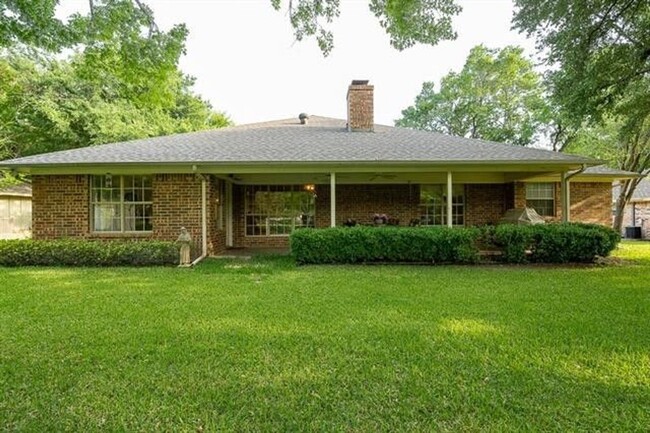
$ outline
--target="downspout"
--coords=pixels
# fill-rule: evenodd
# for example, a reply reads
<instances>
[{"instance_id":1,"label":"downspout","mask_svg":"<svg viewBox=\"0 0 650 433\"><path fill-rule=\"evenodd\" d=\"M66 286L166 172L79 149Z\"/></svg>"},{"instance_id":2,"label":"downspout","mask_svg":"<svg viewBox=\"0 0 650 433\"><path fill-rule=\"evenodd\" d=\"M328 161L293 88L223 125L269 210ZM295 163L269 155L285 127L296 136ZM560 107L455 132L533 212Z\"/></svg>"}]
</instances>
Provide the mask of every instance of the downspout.
<instances>
[{"instance_id":1,"label":"downspout","mask_svg":"<svg viewBox=\"0 0 650 433\"><path fill-rule=\"evenodd\" d=\"M204 259L207 255L207 217L207 183L205 175L200 175L202 180L201 185L201 198L202 228L202 254L190 264L194 266Z\"/></svg>"},{"instance_id":2,"label":"downspout","mask_svg":"<svg viewBox=\"0 0 650 433\"><path fill-rule=\"evenodd\" d=\"M565 178L565 180L569 180L573 177L584 172L587 168L587 164L583 164L581 168L573 172L567 174Z\"/></svg>"},{"instance_id":3,"label":"downspout","mask_svg":"<svg viewBox=\"0 0 650 433\"><path fill-rule=\"evenodd\" d=\"M570 222L570 208L571 204L570 201L570 190L569 183L570 179L586 170L587 165L583 163L581 168L571 173L563 172L561 176L562 194L562 222Z\"/></svg>"}]
</instances>

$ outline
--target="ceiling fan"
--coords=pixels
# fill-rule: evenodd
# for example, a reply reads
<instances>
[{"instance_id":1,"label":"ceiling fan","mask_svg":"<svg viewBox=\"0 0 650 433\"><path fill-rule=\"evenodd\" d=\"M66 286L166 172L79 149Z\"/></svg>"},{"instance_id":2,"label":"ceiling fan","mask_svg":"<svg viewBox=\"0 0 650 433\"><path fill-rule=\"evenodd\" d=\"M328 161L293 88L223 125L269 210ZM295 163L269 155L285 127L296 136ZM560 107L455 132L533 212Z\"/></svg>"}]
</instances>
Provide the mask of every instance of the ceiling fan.
<instances>
[{"instance_id":1,"label":"ceiling fan","mask_svg":"<svg viewBox=\"0 0 650 433\"><path fill-rule=\"evenodd\" d=\"M385 173L373 173L369 179L370 181L381 180L392 180L396 178L397 178L397 174Z\"/></svg>"}]
</instances>

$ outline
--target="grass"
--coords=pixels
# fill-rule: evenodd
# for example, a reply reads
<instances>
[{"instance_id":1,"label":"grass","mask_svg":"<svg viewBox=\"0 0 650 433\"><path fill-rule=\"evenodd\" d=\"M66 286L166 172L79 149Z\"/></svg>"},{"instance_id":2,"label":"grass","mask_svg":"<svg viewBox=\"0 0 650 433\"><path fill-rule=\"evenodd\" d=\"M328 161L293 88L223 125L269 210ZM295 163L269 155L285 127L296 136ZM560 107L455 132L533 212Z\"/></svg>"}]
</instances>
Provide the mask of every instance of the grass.
<instances>
[{"instance_id":1,"label":"grass","mask_svg":"<svg viewBox=\"0 0 650 433\"><path fill-rule=\"evenodd\" d=\"M650 243L625 243L615 254L622 259L606 266L554 267L531 266L435 267L379 266L295 267L289 258L263 258L247 262L209 261L194 269L159 268L137 269L65 269L43 268L0 269L0 430L19 431L454 431L647 431L650 421Z\"/></svg>"}]
</instances>

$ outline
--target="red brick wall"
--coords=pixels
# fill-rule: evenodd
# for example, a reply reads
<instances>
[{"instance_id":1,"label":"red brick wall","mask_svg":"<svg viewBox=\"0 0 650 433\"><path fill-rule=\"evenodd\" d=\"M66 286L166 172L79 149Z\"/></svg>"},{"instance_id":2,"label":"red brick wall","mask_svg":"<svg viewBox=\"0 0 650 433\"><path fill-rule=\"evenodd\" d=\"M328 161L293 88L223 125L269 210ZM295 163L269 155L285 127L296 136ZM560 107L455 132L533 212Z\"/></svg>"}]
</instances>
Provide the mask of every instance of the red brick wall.
<instances>
[{"instance_id":1,"label":"red brick wall","mask_svg":"<svg viewBox=\"0 0 650 433\"><path fill-rule=\"evenodd\" d=\"M371 131L374 127L374 103L373 98L374 86L370 85L350 85L348 91L347 97L348 107L348 125L351 130L356 131Z\"/></svg>"},{"instance_id":2,"label":"red brick wall","mask_svg":"<svg viewBox=\"0 0 650 433\"><path fill-rule=\"evenodd\" d=\"M360 224L372 224L374 214L385 214L390 217L400 219L400 225L408 225L410 220L420 216L419 205L420 190L419 185L395 184L375 184L371 185L336 185L336 225L342 225L348 218L356 220ZM316 216L316 227L330 227L330 185L317 185Z\"/></svg>"},{"instance_id":3,"label":"red brick wall","mask_svg":"<svg viewBox=\"0 0 650 433\"><path fill-rule=\"evenodd\" d=\"M153 177L153 233L120 234L108 233L92 233L90 229L89 175L59 176L32 176L33 200L33 238L38 239L54 239L66 237L96 239L143 239L176 240L182 227L187 227L194 241L194 248L201 248L202 239L201 206L201 179L192 174L158 174ZM225 249L225 231L216 230L216 204L215 189L218 181L212 179L208 184L208 245L210 251L220 251Z\"/></svg>"},{"instance_id":4,"label":"red brick wall","mask_svg":"<svg viewBox=\"0 0 650 433\"><path fill-rule=\"evenodd\" d=\"M611 226L611 203L612 185L608 182L580 182L574 181L569 183L570 187L570 191L571 211L570 220L578 222L592 223ZM555 183L555 216L544 218L549 221L560 221L562 217L561 187L560 183ZM525 183L517 182L515 185L515 206L520 207L524 207L526 202L525 198L526 194Z\"/></svg>"},{"instance_id":5,"label":"red brick wall","mask_svg":"<svg viewBox=\"0 0 650 433\"><path fill-rule=\"evenodd\" d=\"M512 197L512 186L501 184L467 184L465 187L465 225L470 226L475 225L496 224L503 215L507 209L506 203L508 194Z\"/></svg>"},{"instance_id":6,"label":"red brick wall","mask_svg":"<svg viewBox=\"0 0 650 433\"><path fill-rule=\"evenodd\" d=\"M89 232L89 200L90 196L88 176L83 175L53 176L33 175L32 180L32 235L34 239L51 239L71 237L87 237Z\"/></svg>"},{"instance_id":7,"label":"red brick wall","mask_svg":"<svg viewBox=\"0 0 650 433\"><path fill-rule=\"evenodd\" d=\"M612 191L612 187L611 183L605 182L570 182L570 190L571 212L570 217L571 221L577 221L611 226L612 206L611 201ZM559 206L558 218L562 217L561 202L561 198L558 202ZM556 188L557 192L561 188Z\"/></svg>"},{"instance_id":8,"label":"red brick wall","mask_svg":"<svg viewBox=\"0 0 650 433\"><path fill-rule=\"evenodd\" d=\"M153 177L153 234L94 234L90 232L89 177L84 175L58 176L33 176L33 238L38 239L50 239L73 237L108 239L150 238L175 241L183 226L189 230L198 249L201 244L201 178L191 174L158 174ZM362 224L371 224L374 213L382 213L400 220L400 225L405 226L411 219L419 217L419 185L393 184L337 185L337 225L342 225L348 217ZM525 183L505 184L469 184L465 186L466 204L466 225L495 224L508 207L525 205ZM611 185L607 183L589 183L571 182L572 220L611 225ZM259 237L245 236L244 186L233 185L233 239L235 247L287 247L288 237ZM208 183L208 244L210 252L222 252L225 248L225 224L219 230L217 215L221 181L211 177ZM316 185L315 223L317 227L328 227L330 223L330 210L329 185ZM556 216L552 219L561 220L560 188L556 186Z\"/></svg>"},{"instance_id":9,"label":"red brick wall","mask_svg":"<svg viewBox=\"0 0 650 433\"><path fill-rule=\"evenodd\" d=\"M196 244L200 246L201 232L201 180L193 174L156 174L153 180L153 238L163 240L175 240L178 236L182 226L188 230Z\"/></svg>"}]
</instances>

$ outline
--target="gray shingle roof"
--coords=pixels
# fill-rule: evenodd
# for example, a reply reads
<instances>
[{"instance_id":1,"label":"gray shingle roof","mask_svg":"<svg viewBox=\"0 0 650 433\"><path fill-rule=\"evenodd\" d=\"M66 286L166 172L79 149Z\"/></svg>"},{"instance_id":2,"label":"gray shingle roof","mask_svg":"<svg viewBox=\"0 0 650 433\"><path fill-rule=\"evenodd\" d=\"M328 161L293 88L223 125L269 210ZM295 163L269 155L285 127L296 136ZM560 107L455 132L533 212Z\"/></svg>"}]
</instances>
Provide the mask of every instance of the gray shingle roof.
<instances>
[{"instance_id":1,"label":"gray shingle roof","mask_svg":"<svg viewBox=\"0 0 650 433\"><path fill-rule=\"evenodd\" d=\"M345 120L311 116L307 125L301 125L297 118L239 126L207 131L173 135L102 145L32 156L1 162L0 166L11 167L66 164L179 163L250 163L273 162L284 163L361 162L465 162L526 163L530 162L583 163L596 164L594 159L554 152L403 128L376 125L373 133L347 132Z\"/></svg>"},{"instance_id":2,"label":"gray shingle roof","mask_svg":"<svg viewBox=\"0 0 650 433\"><path fill-rule=\"evenodd\" d=\"M640 181L635 190L632 197L632 201L646 201L650 200L650 176L650 170L644 172L647 177ZM613 196L614 198L618 197L620 186L615 184L613 191Z\"/></svg>"},{"instance_id":3,"label":"gray shingle roof","mask_svg":"<svg viewBox=\"0 0 650 433\"><path fill-rule=\"evenodd\" d=\"M627 176L635 177L639 177L641 176L637 173L623 170L615 169L608 167L604 165L589 167L583 172L584 175L599 176L605 176L607 177L618 176L629 177Z\"/></svg>"},{"instance_id":4,"label":"gray shingle roof","mask_svg":"<svg viewBox=\"0 0 650 433\"><path fill-rule=\"evenodd\" d=\"M646 178L640 182L637 186L633 195L634 200L650 200L650 179Z\"/></svg>"}]
</instances>

